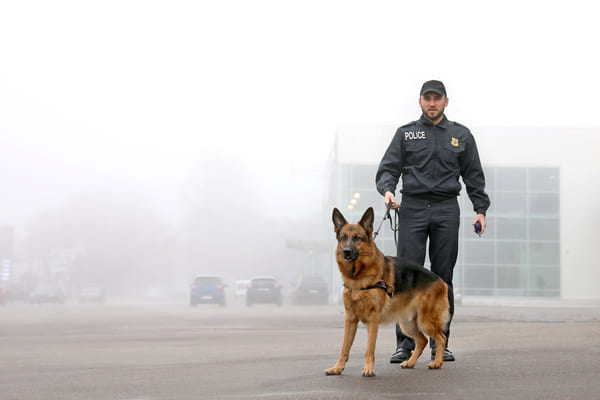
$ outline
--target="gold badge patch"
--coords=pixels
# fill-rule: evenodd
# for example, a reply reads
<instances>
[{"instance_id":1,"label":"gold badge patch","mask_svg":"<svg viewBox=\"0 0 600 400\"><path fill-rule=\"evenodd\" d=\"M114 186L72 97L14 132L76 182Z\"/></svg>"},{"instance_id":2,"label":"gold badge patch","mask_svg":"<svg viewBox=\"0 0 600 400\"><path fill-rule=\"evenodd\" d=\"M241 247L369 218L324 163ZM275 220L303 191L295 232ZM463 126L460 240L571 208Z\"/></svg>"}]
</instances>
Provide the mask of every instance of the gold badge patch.
<instances>
[{"instance_id":1,"label":"gold badge patch","mask_svg":"<svg viewBox=\"0 0 600 400\"><path fill-rule=\"evenodd\" d=\"M452 137L451 140L451 145L455 147L458 147L459 146L459 142L457 138Z\"/></svg>"}]
</instances>

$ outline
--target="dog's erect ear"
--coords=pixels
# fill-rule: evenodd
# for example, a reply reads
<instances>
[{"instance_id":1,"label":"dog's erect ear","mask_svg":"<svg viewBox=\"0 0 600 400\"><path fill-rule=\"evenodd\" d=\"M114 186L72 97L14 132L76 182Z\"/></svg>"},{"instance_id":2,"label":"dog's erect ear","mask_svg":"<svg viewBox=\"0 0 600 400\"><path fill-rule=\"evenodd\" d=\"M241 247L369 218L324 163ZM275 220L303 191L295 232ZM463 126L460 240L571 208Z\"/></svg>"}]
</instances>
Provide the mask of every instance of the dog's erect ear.
<instances>
[{"instance_id":1,"label":"dog's erect ear","mask_svg":"<svg viewBox=\"0 0 600 400\"><path fill-rule=\"evenodd\" d=\"M373 231L374 213L373 207L369 207L365 212L362 217L359 223L366 231L371 232Z\"/></svg>"},{"instance_id":2,"label":"dog's erect ear","mask_svg":"<svg viewBox=\"0 0 600 400\"><path fill-rule=\"evenodd\" d=\"M341 213L337 208L334 208L332 216L333 224L334 224L335 232L338 232L343 226L347 224L347 222L343 215Z\"/></svg>"}]
</instances>

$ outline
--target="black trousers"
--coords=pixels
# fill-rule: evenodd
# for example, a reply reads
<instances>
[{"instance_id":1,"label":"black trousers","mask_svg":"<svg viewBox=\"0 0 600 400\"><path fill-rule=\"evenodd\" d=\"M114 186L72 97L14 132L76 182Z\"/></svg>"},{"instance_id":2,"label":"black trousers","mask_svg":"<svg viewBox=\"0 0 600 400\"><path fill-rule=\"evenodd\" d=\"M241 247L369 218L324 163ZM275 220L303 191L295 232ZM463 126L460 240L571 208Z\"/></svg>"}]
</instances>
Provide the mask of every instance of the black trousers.
<instances>
[{"instance_id":1,"label":"black trousers","mask_svg":"<svg viewBox=\"0 0 600 400\"><path fill-rule=\"evenodd\" d=\"M454 312L453 279L453 272L458 253L458 239L460 219L460 211L457 198L431 200L403 195L399 211L398 236L398 255L423 265L425 261L426 249L429 238L429 257L431 264L431 271L437 274L448 286L448 298L450 305L450 319L445 334L449 339L450 331L450 324ZM403 334L400 327L396 324L397 346L412 350L416 347L413 339ZM430 341L430 346L435 347L434 341Z\"/></svg>"}]
</instances>

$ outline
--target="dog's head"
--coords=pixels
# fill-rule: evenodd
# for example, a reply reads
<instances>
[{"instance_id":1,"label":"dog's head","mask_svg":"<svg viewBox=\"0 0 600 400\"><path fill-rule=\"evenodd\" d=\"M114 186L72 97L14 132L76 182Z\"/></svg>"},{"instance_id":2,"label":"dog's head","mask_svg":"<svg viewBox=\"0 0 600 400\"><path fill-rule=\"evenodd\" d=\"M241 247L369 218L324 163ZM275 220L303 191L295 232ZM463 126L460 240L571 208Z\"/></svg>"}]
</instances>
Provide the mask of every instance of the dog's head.
<instances>
[{"instance_id":1,"label":"dog's head","mask_svg":"<svg viewBox=\"0 0 600 400\"><path fill-rule=\"evenodd\" d=\"M338 242L336 253L336 257L340 268L345 264L351 265L362 256L369 256L373 254L374 246L372 235L373 230L374 212L371 206L365 212L358 224L349 224L338 209L334 208L332 217L335 231ZM347 272L350 277L353 277L357 272L353 265Z\"/></svg>"}]
</instances>

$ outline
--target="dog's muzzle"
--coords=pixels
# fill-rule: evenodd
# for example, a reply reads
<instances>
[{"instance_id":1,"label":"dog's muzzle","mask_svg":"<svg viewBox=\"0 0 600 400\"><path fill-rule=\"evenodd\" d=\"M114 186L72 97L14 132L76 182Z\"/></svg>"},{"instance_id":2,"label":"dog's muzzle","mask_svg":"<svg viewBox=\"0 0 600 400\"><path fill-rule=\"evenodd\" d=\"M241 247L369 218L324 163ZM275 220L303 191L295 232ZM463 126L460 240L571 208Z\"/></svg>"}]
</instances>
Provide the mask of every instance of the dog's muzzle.
<instances>
[{"instance_id":1,"label":"dog's muzzle","mask_svg":"<svg viewBox=\"0 0 600 400\"><path fill-rule=\"evenodd\" d=\"M342 256L345 261L349 261L350 262L355 260L359 257L359 253L357 249L355 248L348 247L344 247L342 251Z\"/></svg>"}]
</instances>

